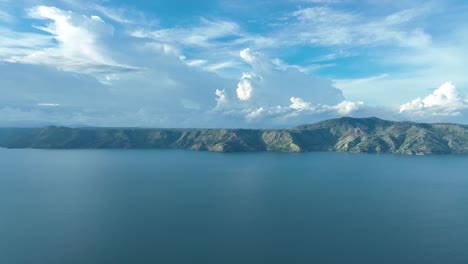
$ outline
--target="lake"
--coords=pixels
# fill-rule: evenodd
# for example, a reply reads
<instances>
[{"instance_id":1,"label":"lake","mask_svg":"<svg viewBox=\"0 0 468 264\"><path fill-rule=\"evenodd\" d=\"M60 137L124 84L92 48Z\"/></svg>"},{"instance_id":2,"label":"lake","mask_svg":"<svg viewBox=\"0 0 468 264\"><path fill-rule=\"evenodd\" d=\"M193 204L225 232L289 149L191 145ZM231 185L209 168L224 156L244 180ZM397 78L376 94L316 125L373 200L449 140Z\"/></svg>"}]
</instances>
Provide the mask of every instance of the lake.
<instances>
[{"instance_id":1,"label":"lake","mask_svg":"<svg viewBox=\"0 0 468 264\"><path fill-rule=\"evenodd\" d=\"M0 149L0 263L10 264L141 263L378 263L468 263L468 156L416 156L331 153L324 152L293 154L267 153L234 153L230 154L169 150L16 150Z\"/></svg>"}]
</instances>

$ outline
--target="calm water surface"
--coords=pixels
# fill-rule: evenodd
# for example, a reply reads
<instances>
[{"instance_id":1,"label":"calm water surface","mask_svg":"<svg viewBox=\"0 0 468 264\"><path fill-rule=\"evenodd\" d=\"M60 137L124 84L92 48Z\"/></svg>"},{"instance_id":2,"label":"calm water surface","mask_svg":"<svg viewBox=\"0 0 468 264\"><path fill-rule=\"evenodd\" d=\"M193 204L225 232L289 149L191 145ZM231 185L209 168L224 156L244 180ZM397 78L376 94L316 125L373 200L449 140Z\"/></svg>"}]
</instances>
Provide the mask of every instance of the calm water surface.
<instances>
[{"instance_id":1,"label":"calm water surface","mask_svg":"<svg viewBox=\"0 0 468 264\"><path fill-rule=\"evenodd\" d=\"M406 263L468 263L468 156L437 156L417 157L390 155L358 155L338 153L314 153L292 154L256 153L223 154L200 152L161 150L12 150L0 149L0 264L33 264L176 263Z\"/></svg>"}]
</instances>

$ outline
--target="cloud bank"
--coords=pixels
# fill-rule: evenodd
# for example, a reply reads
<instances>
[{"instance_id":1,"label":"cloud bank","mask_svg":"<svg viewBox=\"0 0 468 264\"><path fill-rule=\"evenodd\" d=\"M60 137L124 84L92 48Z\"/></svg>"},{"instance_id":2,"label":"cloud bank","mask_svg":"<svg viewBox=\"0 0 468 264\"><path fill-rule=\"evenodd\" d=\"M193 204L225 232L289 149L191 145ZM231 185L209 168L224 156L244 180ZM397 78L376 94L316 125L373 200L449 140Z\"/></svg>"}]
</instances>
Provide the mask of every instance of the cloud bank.
<instances>
[{"instance_id":1,"label":"cloud bank","mask_svg":"<svg viewBox=\"0 0 468 264\"><path fill-rule=\"evenodd\" d=\"M260 21L210 15L191 17L171 24L157 18L150 21L142 11L114 6L110 3L90 0L87 6L71 1L56 2L54 6L28 6L29 2L8 2L0 12L0 123L33 122L73 125L174 127L284 127L342 116L376 116L398 120L467 122L467 97L464 92L467 84L463 57L468 39L462 30L458 33L456 50L451 43L452 36L444 36L448 41L442 42L431 34L420 21L431 12L430 7L424 8L416 7L385 10L380 15L370 15L343 8L346 1L299 1L301 6L291 5ZM447 82L427 96L420 96L426 88L452 78L459 87ZM388 64L411 71L406 76L382 70ZM358 57L373 52L384 55L371 57ZM341 79L335 77L337 67L343 71ZM359 71L365 71L366 76L357 76ZM23 13L27 17L18 17L17 13Z\"/></svg>"}]
</instances>

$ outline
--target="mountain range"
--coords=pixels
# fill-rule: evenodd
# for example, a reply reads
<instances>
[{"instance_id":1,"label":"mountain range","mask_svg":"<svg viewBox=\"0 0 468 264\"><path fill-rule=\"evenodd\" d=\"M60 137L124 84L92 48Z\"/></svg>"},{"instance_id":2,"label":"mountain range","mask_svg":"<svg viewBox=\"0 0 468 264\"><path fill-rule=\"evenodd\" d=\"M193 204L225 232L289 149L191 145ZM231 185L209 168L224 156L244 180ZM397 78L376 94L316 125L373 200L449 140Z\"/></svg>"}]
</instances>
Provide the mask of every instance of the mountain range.
<instances>
[{"instance_id":1,"label":"mountain range","mask_svg":"<svg viewBox=\"0 0 468 264\"><path fill-rule=\"evenodd\" d=\"M285 152L336 151L362 153L393 153L418 155L435 154L468 154L468 126L457 124L399 122L383 120L375 117L365 118L356 118L344 117L323 121L318 123L298 126L290 129L171 129L149 128L105 128L97 127L75 128L56 126L50 126L38 128L0 128L0 147L9 148L71 149L148 148L182 149L223 152L243 152L262 151Z\"/></svg>"}]
</instances>

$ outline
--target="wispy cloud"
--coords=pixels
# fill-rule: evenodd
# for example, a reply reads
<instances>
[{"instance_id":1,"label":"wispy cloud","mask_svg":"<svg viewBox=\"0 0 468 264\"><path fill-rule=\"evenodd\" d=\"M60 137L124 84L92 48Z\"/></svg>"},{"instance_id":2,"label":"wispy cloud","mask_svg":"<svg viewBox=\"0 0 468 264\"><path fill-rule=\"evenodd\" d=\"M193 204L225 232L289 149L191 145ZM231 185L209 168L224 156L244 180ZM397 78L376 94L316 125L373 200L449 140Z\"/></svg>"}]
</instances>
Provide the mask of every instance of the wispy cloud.
<instances>
[{"instance_id":1,"label":"wispy cloud","mask_svg":"<svg viewBox=\"0 0 468 264\"><path fill-rule=\"evenodd\" d=\"M216 72L223 69L230 68L238 67L239 65L239 63L235 61L225 61L227 62L222 62L209 65L204 67L205 70L209 71Z\"/></svg>"},{"instance_id":2,"label":"wispy cloud","mask_svg":"<svg viewBox=\"0 0 468 264\"><path fill-rule=\"evenodd\" d=\"M30 50L24 54L19 55L15 54L3 60L11 62L17 62L35 64L45 64L52 65L65 70L93 74L99 74L104 75L109 74L130 72L142 70L140 68L126 65L115 62L106 55L108 51L105 46L108 37L111 37L114 29L97 16L82 16L69 11L65 11L54 7L44 6L37 6L28 10L28 15L33 19L53 21L52 23L42 26L36 26L36 28L51 35L27 34L18 34L24 37L29 37L31 41L26 45ZM43 45L47 37L49 46L45 48L38 45L34 45L33 40ZM6 43L10 48L16 41L9 39L11 43ZM53 45L54 42L58 44Z\"/></svg>"},{"instance_id":3,"label":"wispy cloud","mask_svg":"<svg viewBox=\"0 0 468 264\"><path fill-rule=\"evenodd\" d=\"M61 106L59 105L61 104L54 103L38 103L37 106L53 107Z\"/></svg>"},{"instance_id":4,"label":"wispy cloud","mask_svg":"<svg viewBox=\"0 0 468 264\"><path fill-rule=\"evenodd\" d=\"M6 22L11 22L15 20L15 18L11 15L8 13L4 11L0 10L0 23L1 21Z\"/></svg>"},{"instance_id":5,"label":"wispy cloud","mask_svg":"<svg viewBox=\"0 0 468 264\"><path fill-rule=\"evenodd\" d=\"M290 0L293 2L311 3L316 4L334 4L339 3L346 2L346 0Z\"/></svg>"},{"instance_id":6,"label":"wispy cloud","mask_svg":"<svg viewBox=\"0 0 468 264\"><path fill-rule=\"evenodd\" d=\"M109 19L121 25L126 26L137 26L141 25L152 26L156 26L159 24L159 20L152 14L135 8L130 5L116 6L110 5L113 3L99 2L96 4L90 4L88 8L91 10L96 11L103 15L104 17Z\"/></svg>"},{"instance_id":7,"label":"wispy cloud","mask_svg":"<svg viewBox=\"0 0 468 264\"><path fill-rule=\"evenodd\" d=\"M357 13L346 11L342 11L323 6L321 7L309 7L297 10L293 13L288 22L289 23L288 30L281 32L283 39L288 40L290 44L305 43L324 46L345 46L378 45L395 44L402 47L427 45L431 41L431 37L421 29L416 27L409 27L408 23L425 13L426 9L414 9L404 10L390 14L384 17L365 17Z\"/></svg>"},{"instance_id":8,"label":"wispy cloud","mask_svg":"<svg viewBox=\"0 0 468 264\"><path fill-rule=\"evenodd\" d=\"M45 35L34 33L13 31L6 28L0 27L0 50L3 52L0 52L0 60L4 60L13 56L24 56L34 51L44 49L53 46L53 39L49 35Z\"/></svg>"},{"instance_id":9,"label":"wispy cloud","mask_svg":"<svg viewBox=\"0 0 468 264\"><path fill-rule=\"evenodd\" d=\"M102 14L108 18L112 19L116 22L123 24L134 24L138 22L126 16L127 9L121 8L116 8L108 7L100 5L96 5L94 8Z\"/></svg>"},{"instance_id":10,"label":"wispy cloud","mask_svg":"<svg viewBox=\"0 0 468 264\"><path fill-rule=\"evenodd\" d=\"M131 32L131 36L138 38L147 38L159 43L175 43L182 46L191 47L196 47L209 48L221 43L223 43L222 38L227 38L229 37L234 39L239 37L242 35L238 24L234 22L230 21L217 20L217 21L200 18L200 25L188 28L184 28L180 27L154 30L136 30Z\"/></svg>"},{"instance_id":11,"label":"wispy cloud","mask_svg":"<svg viewBox=\"0 0 468 264\"><path fill-rule=\"evenodd\" d=\"M200 18L197 23L185 26L178 26L167 28L154 29L145 27L138 28L130 32L130 36L144 41L144 47L169 53L179 57L185 63L190 66L199 67L207 71L218 72L222 70L242 68L240 60L238 56L238 51L247 47L269 47L273 45L275 41L271 38L259 35L253 35L243 31L238 23L228 20Z\"/></svg>"}]
</instances>

